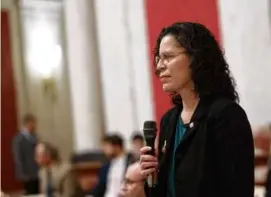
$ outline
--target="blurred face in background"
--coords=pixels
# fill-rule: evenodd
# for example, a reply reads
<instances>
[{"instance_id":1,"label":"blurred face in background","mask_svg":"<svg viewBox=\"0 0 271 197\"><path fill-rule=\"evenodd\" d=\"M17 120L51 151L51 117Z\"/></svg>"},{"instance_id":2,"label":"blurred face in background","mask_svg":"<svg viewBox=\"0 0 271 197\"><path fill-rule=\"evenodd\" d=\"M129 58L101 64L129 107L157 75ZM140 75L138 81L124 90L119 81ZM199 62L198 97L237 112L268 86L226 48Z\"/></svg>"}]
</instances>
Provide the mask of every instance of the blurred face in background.
<instances>
[{"instance_id":1,"label":"blurred face in background","mask_svg":"<svg viewBox=\"0 0 271 197\"><path fill-rule=\"evenodd\" d=\"M30 133L34 133L36 128L36 120L32 119L34 120L30 120L26 122L25 122L24 126Z\"/></svg>"},{"instance_id":2,"label":"blurred face in background","mask_svg":"<svg viewBox=\"0 0 271 197\"><path fill-rule=\"evenodd\" d=\"M45 166L49 164L51 160L50 156L49 155L46 151L45 146L41 143L36 146L35 159L39 166Z\"/></svg>"},{"instance_id":3,"label":"blurred face in background","mask_svg":"<svg viewBox=\"0 0 271 197\"><path fill-rule=\"evenodd\" d=\"M102 149L104 153L106 156L106 157L110 158L112 154L112 148L111 144L107 142L103 142L102 147Z\"/></svg>"},{"instance_id":4,"label":"blurred face in background","mask_svg":"<svg viewBox=\"0 0 271 197\"><path fill-rule=\"evenodd\" d=\"M94 175L91 175L87 173L83 172L78 172L76 178L77 181L80 187L84 192L88 192L92 190L97 185L98 181L98 177Z\"/></svg>"},{"instance_id":5,"label":"blurred face in background","mask_svg":"<svg viewBox=\"0 0 271 197\"><path fill-rule=\"evenodd\" d=\"M254 129L254 133L253 131L254 137L254 143L256 151L258 151L262 152L266 154L270 153L271 139L271 126L265 125L258 128Z\"/></svg>"},{"instance_id":6,"label":"blurred face in background","mask_svg":"<svg viewBox=\"0 0 271 197\"><path fill-rule=\"evenodd\" d=\"M141 139L134 139L132 142L132 149L133 153L137 156L140 156L140 150L144 145L144 141Z\"/></svg>"},{"instance_id":7,"label":"blurred face in background","mask_svg":"<svg viewBox=\"0 0 271 197\"><path fill-rule=\"evenodd\" d=\"M111 144L112 143L104 142L103 145L103 151L107 158L108 157L110 159L114 158L118 155L121 150L121 148L119 146Z\"/></svg>"},{"instance_id":8,"label":"blurred face in background","mask_svg":"<svg viewBox=\"0 0 271 197\"><path fill-rule=\"evenodd\" d=\"M131 164L133 165L129 166L126 172L125 176L121 189L119 193L119 197L145 197L144 186L144 180L141 179L140 174L140 168L139 163L135 163L137 164Z\"/></svg>"}]
</instances>

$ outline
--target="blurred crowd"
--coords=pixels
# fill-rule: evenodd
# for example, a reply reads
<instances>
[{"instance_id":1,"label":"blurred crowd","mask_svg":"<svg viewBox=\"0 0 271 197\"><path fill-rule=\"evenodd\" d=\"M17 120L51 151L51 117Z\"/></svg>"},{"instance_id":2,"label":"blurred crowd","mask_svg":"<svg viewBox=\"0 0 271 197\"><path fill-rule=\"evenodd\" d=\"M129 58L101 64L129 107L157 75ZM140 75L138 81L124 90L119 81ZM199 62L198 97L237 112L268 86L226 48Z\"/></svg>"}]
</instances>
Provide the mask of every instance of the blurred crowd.
<instances>
[{"instance_id":1,"label":"blurred crowd","mask_svg":"<svg viewBox=\"0 0 271 197\"><path fill-rule=\"evenodd\" d=\"M140 131L134 132L130 139L131 147L130 151L126 150L124 140L117 132L104 136L101 143L100 152L105 158L97 173L97 178L90 177L84 180L77 176L72 161L63 161L60 156L58 148L49 142L42 141L36 134L36 127L37 121L35 116L31 114L24 115L22 127L13 139L13 153L16 169L16 173L18 180L22 182L24 187L24 191L23 195L35 195L42 194L49 197L81 197L85 196L102 197L107 197L144 196L144 180L139 180L135 173L139 166L140 149L144 146L144 139Z\"/></svg>"},{"instance_id":2,"label":"blurred crowd","mask_svg":"<svg viewBox=\"0 0 271 197\"><path fill-rule=\"evenodd\" d=\"M130 139L131 147L129 151L125 149L125 144L122 136L116 132L104 136L101 143L100 152L106 159L99 168L96 178L91 177L83 180L80 176L76 176L73 161L62 161L57 147L48 142L43 141L36 136L36 127L37 121L35 116L31 114L26 114L23 119L23 125L13 140L13 153L16 169L17 178L24 184L24 195L30 195L43 194L49 197L111 197L145 197L145 181L138 177L140 167L139 163L140 155L140 150L144 145L145 141L141 131L134 132ZM268 164L266 164L268 170L264 184L267 191L267 196L270 196L271 178L271 124L255 129L254 136L256 155L269 155ZM3 192L0 196L5 196ZM88 176L87 173L84 177Z\"/></svg>"}]
</instances>

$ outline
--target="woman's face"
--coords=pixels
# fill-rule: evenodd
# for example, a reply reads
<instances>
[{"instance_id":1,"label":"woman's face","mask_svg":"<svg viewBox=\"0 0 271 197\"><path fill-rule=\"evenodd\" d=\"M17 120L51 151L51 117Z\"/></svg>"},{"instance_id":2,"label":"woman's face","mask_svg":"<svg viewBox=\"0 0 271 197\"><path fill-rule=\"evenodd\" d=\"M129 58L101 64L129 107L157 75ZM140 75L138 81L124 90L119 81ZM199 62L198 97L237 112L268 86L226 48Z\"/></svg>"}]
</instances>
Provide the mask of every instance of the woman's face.
<instances>
[{"instance_id":1,"label":"woman's face","mask_svg":"<svg viewBox=\"0 0 271 197\"><path fill-rule=\"evenodd\" d=\"M156 59L158 74L159 72L159 77L162 83L163 89L165 92L174 93L178 93L184 88L192 84L191 76L190 63L190 59L186 53L185 49L179 45L174 36L170 35L166 35L161 41L159 49L159 55Z\"/></svg>"},{"instance_id":2,"label":"woman's face","mask_svg":"<svg viewBox=\"0 0 271 197\"><path fill-rule=\"evenodd\" d=\"M50 158L48 156L47 152L46 154L46 149L44 145L44 144L41 143L36 146L35 159L39 166L45 166L48 162L49 164Z\"/></svg>"}]
</instances>

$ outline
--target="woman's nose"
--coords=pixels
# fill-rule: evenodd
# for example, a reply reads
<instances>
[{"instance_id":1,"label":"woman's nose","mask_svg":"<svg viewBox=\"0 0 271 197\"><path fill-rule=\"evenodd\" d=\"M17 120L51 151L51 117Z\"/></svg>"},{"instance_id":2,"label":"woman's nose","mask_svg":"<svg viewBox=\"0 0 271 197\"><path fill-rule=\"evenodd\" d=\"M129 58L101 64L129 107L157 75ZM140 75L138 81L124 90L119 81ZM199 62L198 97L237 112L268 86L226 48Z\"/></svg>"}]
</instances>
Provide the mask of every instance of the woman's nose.
<instances>
[{"instance_id":1,"label":"woman's nose","mask_svg":"<svg viewBox=\"0 0 271 197\"><path fill-rule=\"evenodd\" d=\"M157 63L157 69L164 69L165 68L165 64L164 64L162 60L161 62L161 58Z\"/></svg>"},{"instance_id":2,"label":"woman's nose","mask_svg":"<svg viewBox=\"0 0 271 197\"><path fill-rule=\"evenodd\" d=\"M166 65L160 61L157 63L156 72L158 75L163 71L166 69Z\"/></svg>"}]
</instances>

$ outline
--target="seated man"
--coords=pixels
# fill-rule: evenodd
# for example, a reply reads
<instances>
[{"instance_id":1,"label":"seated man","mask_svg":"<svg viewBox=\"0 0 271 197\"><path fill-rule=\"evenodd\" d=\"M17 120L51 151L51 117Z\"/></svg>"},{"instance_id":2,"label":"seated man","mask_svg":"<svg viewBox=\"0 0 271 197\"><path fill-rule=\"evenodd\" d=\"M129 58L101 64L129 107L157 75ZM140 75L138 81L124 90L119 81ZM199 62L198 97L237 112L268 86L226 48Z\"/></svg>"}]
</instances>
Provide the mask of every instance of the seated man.
<instances>
[{"instance_id":1,"label":"seated man","mask_svg":"<svg viewBox=\"0 0 271 197\"><path fill-rule=\"evenodd\" d=\"M115 134L108 136L104 139L103 148L105 154L109 159L110 161L103 166L100 171L99 176L99 180L97 185L91 193L93 196L98 197L116 197L118 193L122 183L127 166L130 164L133 158L131 154L126 154L125 150L122 137L116 134Z\"/></svg>"},{"instance_id":2,"label":"seated man","mask_svg":"<svg viewBox=\"0 0 271 197\"><path fill-rule=\"evenodd\" d=\"M138 177L138 171L140 171L140 166L138 162L129 166L126 172L124 180L121 188L119 193L119 197L145 197L144 186L144 180L140 179L140 177Z\"/></svg>"},{"instance_id":3,"label":"seated man","mask_svg":"<svg viewBox=\"0 0 271 197\"><path fill-rule=\"evenodd\" d=\"M62 163L59 157L58 151L51 144L43 142L38 144L36 148L36 160L38 164L39 164L41 168L39 173L40 183L40 191L47 196L75 197L80 195L77 190L78 186L76 182L73 174L71 170L71 165L67 163Z\"/></svg>"}]
</instances>

